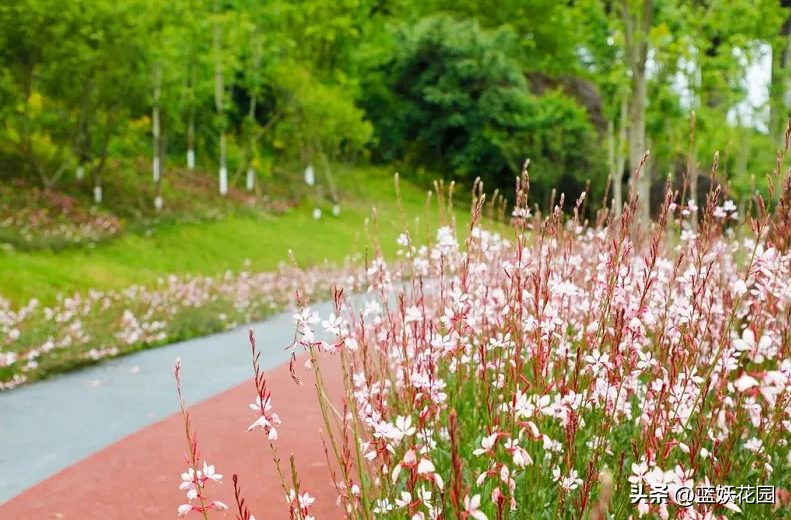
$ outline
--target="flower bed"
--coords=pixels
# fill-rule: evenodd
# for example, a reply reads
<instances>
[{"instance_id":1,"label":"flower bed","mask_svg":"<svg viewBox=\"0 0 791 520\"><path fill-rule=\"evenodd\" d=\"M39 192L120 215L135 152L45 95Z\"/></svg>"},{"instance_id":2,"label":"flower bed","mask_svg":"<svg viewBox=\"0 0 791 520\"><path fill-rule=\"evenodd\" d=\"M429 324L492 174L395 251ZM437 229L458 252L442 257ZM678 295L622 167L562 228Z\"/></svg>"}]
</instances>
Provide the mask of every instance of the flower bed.
<instances>
[{"instance_id":1,"label":"flower bed","mask_svg":"<svg viewBox=\"0 0 791 520\"><path fill-rule=\"evenodd\" d=\"M301 273L288 265L275 272L227 272L220 276L171 276L152 287L133 286L121 291L96 291L60 298L55 306L44 306L34 299L19 309L12 309L8 302L0 299L0 391L53 374L144 348L219 331L249 323L290 305L297 289L312 297L328 297L332 280L356 283L352 265L340 268L327 264Z\"/></svg>"},{"instance_id":2,"label":"flower bed","mask_svg":"<svg viewBox=\"0 0 791 520\"><path fill-rule=\"evenodd\" d=\"M337 492L338 516L354 519L591 519L643 517L714 519L732 517L761 519L787 517L789 500L791 412L791 258L787 223L790 187L777 210L747 219L740 229L725 229L734 207L713 194L699 227L691 223L696 208L676 206L668 195L658 224L645 234L633 231L634 197L621 218L602 218L591 227L557 212L544 219L531 215L521 195L508 237L482 229L473 215L471 236L462 248L449 228L440 228L435 242L419 248L404 234L401 270L410 277L405 290L395 288L392 268L379 258L368 268L368 302L359 310L336 291L334 314L319 318L304 304L295 315L294 351L308 351L317 382L317 397L325 414L326 450ZM260 431L263 449L271 452L281 474L283 504L293 519L312 520L313 490L301 488L299 474L310 465L296 452L289 467L278 457L278 409L288 398L267 386L265 377L254 360L255 387L251 386L251 430ZM220 477L199 455L187 409L188 467L181 488L187 496L179 515L202 514L231 507L241 520L255 519L241 496L235 474L236 505L214 501L211 490ZM327 354L344 365L346 397L340 404L327 400L319 372ZM747 499L746 486L772 486L772 500ZM321 327L334 339L320 342L315 337Z\"/></svg>"},{"instance_id":3,"label":"flower bed","mask_svg":"<svg viewBox=\"0 0 791 520\"><path fill-rule=\"evenodd\" d=\"M4 241L20 247L40 246L58 247L99 241L117 235L123 228L121 221L115 216L103 213L94 207L86 209L74 198L53 190L43 190L37 187L27 185L24 181L14 180L15 187L0 184L0 241Z\"/></svg>"}]
</instances>

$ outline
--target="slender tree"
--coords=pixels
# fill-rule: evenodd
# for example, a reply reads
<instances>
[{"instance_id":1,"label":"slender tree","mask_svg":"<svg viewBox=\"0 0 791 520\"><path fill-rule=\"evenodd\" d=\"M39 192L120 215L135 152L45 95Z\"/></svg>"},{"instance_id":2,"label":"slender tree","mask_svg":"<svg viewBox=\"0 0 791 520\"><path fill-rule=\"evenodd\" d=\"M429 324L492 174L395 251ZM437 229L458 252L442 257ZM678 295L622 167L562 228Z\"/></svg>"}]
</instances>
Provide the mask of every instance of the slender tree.
<instances>
[{"instance_id":1,"label":"slender tree","mask_svg":"<svg viewBox=\"0 0 791 520\"><path fill-rule=\"evenodd\" d=\"M214 0L214 14L215 18L213 26L214 73L214 78L215 82L214 93L215 104L220 128L219 146L220 150L219 189L221 195L226 195L228 187L227 156L226 128L227 124L224 106L225 86L224 88L223 67L222 33L219 0Z\"/></svg>"},{"instance_id":2,"label":"slender tree","mask_svg":"<svg viewBox=\"0 0 791 520\"><path fill-rule=\"evenodd\" d=\"M648 55L648 37L654 14L654 0L622 0L622 12L624 27L626 63L631 74L631 98L629 104L629 124L628 128L629 154L629 165L633 181L646 152L646 93L647 89L646 66ZM649 166L645 165L640 171L637 186L639 198L639 216L646 224L650 218L649 200L651 179Z\"/></svg>"},{"instance_id":3,"label":"slender tree","mask_svg":"<svg viewBox=\"0 0 791 520\"><path fill-rule=\"evenodd\" d=\"M620 117L618 120L618 130L616 138L615 123L612 119L608 123L609 157L608 161L609 167L609 174L613 192L613 208L617 217L620 217L623 207L623 178L626 161L626 157L625 153L627 145L627 125L629 113L628 108L628 94L624 92L621 96L620 109Z\"/></svg>"},{"instance_id":4,"label":"slender tree","mask_svg":"<svg viewBox=\"0 0 791 520\"><path fill-rule=\"evenodd\" d=\"M791 109L791 0L780 0L780 4L785 11L785 18L780 28L778 37L772 42L772 66L770 90L770 121L769 125L770 131L781 142L784 138L785 123Z\"/></svg>"}]
</instances>

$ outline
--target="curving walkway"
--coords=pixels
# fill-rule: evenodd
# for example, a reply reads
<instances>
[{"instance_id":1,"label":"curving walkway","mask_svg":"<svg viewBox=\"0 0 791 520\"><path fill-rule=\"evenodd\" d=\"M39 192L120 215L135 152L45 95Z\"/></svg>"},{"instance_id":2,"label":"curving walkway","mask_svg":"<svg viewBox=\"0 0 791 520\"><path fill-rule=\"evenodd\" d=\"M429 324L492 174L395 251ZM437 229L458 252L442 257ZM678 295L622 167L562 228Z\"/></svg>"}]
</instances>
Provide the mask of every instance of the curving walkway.
<instances>
[{"instance_id":1,"label":"curving walkway","mask_svg":"<svg viewBox=\"0 0 791 520\"><path fill-rule=\"evenodd\" d=\"M224 475L223 483L210 486L206 493L234 508L232 473L237 472L249 507L256 518L274 520L289 518L284 497L270 455L269 446L262 432L245 432L256 415L247 406L255 397L246 327L221 334L188 341L110 361L99 366L0 394L0 520L50 519L83 520L173 519L185 498L179 486L185 466L186 441L172 371L176 357L181 357L183 390L191 412L203 457ZM253 325L276 411L283 420L277 445L285 468L291 452L295 452L303 490L316 497L313 513L323 519L341 518L319 433L323 423L311 378L300 361L297 369L305 385L296 386L289 376L286 347L294 337L291 313L283 313ZM328 388L342 394L342 372L334 358L326 358L321 366ZM311 306L325 316L332 309L329 303ZM225 516L234 517L233 508Z\"/></svg>"}]
</instances>

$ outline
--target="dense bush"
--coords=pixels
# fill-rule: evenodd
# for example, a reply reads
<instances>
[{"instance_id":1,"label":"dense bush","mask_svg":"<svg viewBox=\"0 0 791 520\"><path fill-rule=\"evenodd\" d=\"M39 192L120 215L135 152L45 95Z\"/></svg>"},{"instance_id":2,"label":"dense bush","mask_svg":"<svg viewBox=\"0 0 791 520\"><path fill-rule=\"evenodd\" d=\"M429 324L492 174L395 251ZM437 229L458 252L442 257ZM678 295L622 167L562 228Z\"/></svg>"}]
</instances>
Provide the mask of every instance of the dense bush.
<instances>
[{"instance_id":1,"label":"dense bush","mask_svg":"<svg viewBox=\"0 0 791 520\"><path fill-rule=\"evenodd\" d=\"M521 49L516 33L506 27L484 31L477 22L439 15L423 19L414 26L401 27L391 36L390 51L380 56L364 92L363 104L376 129L378 159L385 161L404 161L412 165L424 165L436 171L450 172L469 186L478 175L488 187L509 193L526 157L532 159L542 173L536 181L543 193L537 193L537 200L545 205L551 188L559 186L572 196L581 192L587 179L600 180L602 171L593 152L595 134L584 110L569 98L558 92L539 97L531 94L520 57Z\"/></svg>"}]
</instances>

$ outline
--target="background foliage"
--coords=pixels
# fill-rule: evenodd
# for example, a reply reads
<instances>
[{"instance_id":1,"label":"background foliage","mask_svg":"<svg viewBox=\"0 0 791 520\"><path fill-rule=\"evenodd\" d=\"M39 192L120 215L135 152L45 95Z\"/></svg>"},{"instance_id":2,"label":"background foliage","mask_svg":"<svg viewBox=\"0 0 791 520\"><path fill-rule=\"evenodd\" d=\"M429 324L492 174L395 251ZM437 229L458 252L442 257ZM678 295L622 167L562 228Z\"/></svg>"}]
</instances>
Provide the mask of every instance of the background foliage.
<instances>
[{"instance_id":1,"label":"background foliage","mask_svg":"<svg viewBox=\"0 0 791 520\"><path fill-rule=\"evenodd\" d=\"M789 6L786 0L509 0L504 2L428 0L310 0L259 3L251 0L175 0L166 4L152 0L92 1L21 0L0 6L0 169L2 179L24 178L48 189L74 184L79 169L86 176L79 189L88 192L124 171L135 170L141 184L153 182L143 163L159 156L166 184L186 166L188 150L194 150L198 170L208 174L227 164L231 186L244 187L246 169L263 179L282 166L369 161L396 166L405 174L440 173L470 186L479 175L488 188L508 193L526 157L532 159L535 201L546 205L554 188L574 200L590 181L595 195L601 194L626 146L613 137L635 117L622 118L622 100L636 101L628 52L634 41L647 43L646 147L652 150L651 174L660 186L668 172L681 177L690 163L707 173L715 151L720 151L723 175L736 199L745 199L754 187L766 190L765 176L774 166L774 149L780 145L789 104ZM747 67L768 56L773 65L766 103L745 109ZM630 23L626 13L652 13L644 35ZM696 113L695 140L690 143L690 118ZM628 183L630 164L625 162L623 184ZM151 142L155 124L162 139ZM158 186L150 196L163 194Z\"/></svg>"}]
</instances>

